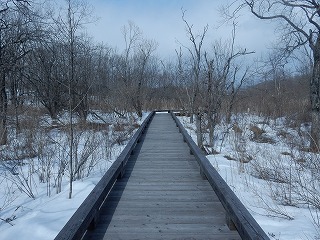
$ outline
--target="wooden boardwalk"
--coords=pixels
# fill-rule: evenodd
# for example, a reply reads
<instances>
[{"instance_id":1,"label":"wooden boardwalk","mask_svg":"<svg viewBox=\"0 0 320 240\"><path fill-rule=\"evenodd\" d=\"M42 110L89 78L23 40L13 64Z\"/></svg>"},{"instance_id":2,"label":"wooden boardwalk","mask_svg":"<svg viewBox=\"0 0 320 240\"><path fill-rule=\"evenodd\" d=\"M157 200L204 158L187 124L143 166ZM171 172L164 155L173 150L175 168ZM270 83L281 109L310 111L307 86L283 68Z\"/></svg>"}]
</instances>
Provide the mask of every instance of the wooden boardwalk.
<instances>
[{"instance_id":1,"label":"wooden boardwalk","mask_svg":"<svg viewBox=\"0 0 320 240\"><path fill-rule=\"evenodd\" d=\"M237 231L230 231L226 224L225 215L225 210L207 180L202 179L197 162L190 153L187 144L183 142L183 138L170 115L163 113L157 113L142 140L137 146L134 153L128 161L125 175L115 183L114 187L108 196L101 210L100 218L97 227L92 231L88 231L84 239L225 239L240 239Z\"/></svg>"}]
</instances>

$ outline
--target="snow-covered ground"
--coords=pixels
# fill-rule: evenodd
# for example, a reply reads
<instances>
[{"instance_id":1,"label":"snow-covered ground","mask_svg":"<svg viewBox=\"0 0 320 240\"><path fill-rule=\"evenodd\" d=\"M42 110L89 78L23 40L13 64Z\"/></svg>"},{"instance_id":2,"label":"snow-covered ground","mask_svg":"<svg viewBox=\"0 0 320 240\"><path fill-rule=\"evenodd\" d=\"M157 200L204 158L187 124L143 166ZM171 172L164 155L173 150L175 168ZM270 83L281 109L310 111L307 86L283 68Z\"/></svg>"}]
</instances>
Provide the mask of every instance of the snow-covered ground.
<instances>
[{"instance_id":1,"label":"snow-covered ground","mask_svg":"<svg viewBox=\"0 0 320 240\"><path fill-rule=\"evenodd\" d=\"M15 200L11 204L11 206L1 211L1 218L11 218L15 217L15 220L5 223L3 220L0 224L0 230L1 232L0 239L53 239L84 200L102 176L103 175L98 173L83 180L74 182L74 193L72 198L68 200L68 194L69 190L67 182L64 183L62 192L58 194L54 194L50 197L46 195L46 186L40 186L45 184L39 184L37 191L38 192L35 199L26 198L23 193L15 195Z\"/></svg>"},{"instance_id":2,"label":"snow-covered ground","mask_svg":"<svg viewBox=\"0 0 320 240\"><path fill-rule=\"evenodd\" d=\"M232 128L235 124L217 126L216 131L214 149L219 153L207 155L208 159L224 179L271 239L287 240L300 239L320 239L319 217L317 210L303 201L302 196L312 197L313 192L315 201L320 200L319 181L319 170L315 171L317 175L316 181L308 172L299 172L308 168L301 168L300 163L296 163L299 159L304 164L319 160L317 155L298 150L297 146L302 148L301 144L307 144L307 135L302 135L308 131L307 126L303 125L297 128L288 128L283 118L274 121L247 115L243 115L232 121L238 125ZM195 126L189 123L189 117L178 117L187 129L189 133L196 141ZM263 135L265 141L255 141L252 125L264 130ZM310 186L311 191L300 195L299 191L306 191L298 183L303 182ZM246 163L240 163L239 159L243 159Z\"/></svg>"}]
</instances>

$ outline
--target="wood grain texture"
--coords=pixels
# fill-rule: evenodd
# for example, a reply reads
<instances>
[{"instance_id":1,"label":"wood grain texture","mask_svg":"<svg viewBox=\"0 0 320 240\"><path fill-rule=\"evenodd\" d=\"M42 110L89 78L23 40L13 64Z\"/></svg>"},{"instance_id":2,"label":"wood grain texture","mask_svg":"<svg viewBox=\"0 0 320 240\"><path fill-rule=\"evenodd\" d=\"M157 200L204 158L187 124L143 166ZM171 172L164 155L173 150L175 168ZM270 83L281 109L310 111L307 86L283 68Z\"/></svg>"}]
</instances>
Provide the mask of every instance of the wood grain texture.
<instances>
[{"instance_id":1,"label":"wood grain texture","mask_svg":"<svg viewBox=\"0 0 320 240\"><path fill-rule=\"evenodd\" d=\"M100 211L100 220L94 231L88 231L84 239L241 239L236 231L230 231L225 222L225 211L217 196L208 182L201 177L199 167L194 157L190 155L188 147L170 115L166 113L158 113L154 117L142 140L137 145L133 155L129 158L124 176L115 183Z\"/></svg>"}]
</instances>

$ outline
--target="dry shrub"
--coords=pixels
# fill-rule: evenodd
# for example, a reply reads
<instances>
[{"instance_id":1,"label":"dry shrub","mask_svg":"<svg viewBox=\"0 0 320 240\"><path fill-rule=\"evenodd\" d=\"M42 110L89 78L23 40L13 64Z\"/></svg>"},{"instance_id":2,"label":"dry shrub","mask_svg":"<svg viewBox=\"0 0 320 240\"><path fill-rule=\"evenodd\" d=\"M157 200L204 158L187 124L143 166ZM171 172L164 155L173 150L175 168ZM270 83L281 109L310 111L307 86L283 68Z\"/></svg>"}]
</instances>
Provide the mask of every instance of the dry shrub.
<instances>
[{"instance_id":1,"label":"dry shrub","mask_svg":"<svg viewBox=\"0 0 320 240\"><path fill-rule=\"evenodd\" d=\"M232 161L230 160L235 161L237 160L235 158L228 155L224 155L224 159L225 157L226 159Z\"/></svg>"},{"instance_id":2,"label":"dry shrub","mask_svg":"<svg viewBox=\"0 0 320 240\"><path fill-rule=\"evenodd\" d=\"M38 153L38 148L37 146L39 142L38 140L38 136L41 130L40 125L40 119L37 115L37 117L30 115L24 115L20 117L18 128L15 128L15 132L11 127L8 136L8 144L3 147L0 153L1 159L10 160L17 160L28 159L36 157Z\"/></svg>"},{"instance_id":3,"label":"dry shrub","mask_svg":"<svg viewBox=\"0 0 320 240\"><path fill-rule=\"evenodd\" d=\"M232 130L237 134L242 134L243 132L243 130L239 127L237 123L234 123L232 127Z\"/></svg>"},{"instance_id":4,"label":"dry shrub","mask_svg":"<svg viewBox=\"0 0 320 240\"><path fill-rule=\"evenodd\" d=\"M256 126L252 125L251 124L250 129L253 133L254 134L253 138L255 139L259 139L263 133L264 133L266 132L262 129Z\"/></svg>"},{"instance_id":5,"label":"dry shrub","mask_svg":"<svg viewBox=\"0 0 320 240\"><path fill-rule=\"evenodd\" d=\"M188 112L186 111L183 111L175 113L176 116L186 117L190 117L192 115Z\"/></svg>"},{"instance_id":6,"label":"dry shrub","mask_svg":"<svg viewBox=\"0 0 320 240\"><path fill-rule=\"evenodd\" d=\"M87 122L80 122L76 124L75 125L76 130L83 131L88 130L95 131L108 130L108 127L111 125L106 123L101 123L91 122L85 121Z\"/></svg>"},{"instance_id":7,"label":"dry shrub","mask_svg":"<svg viewBox=\"0 0 320 240\"><path fill-rule=\"evenodd\" d=\"M259 128L259 127L252 125L251 124L250 129L253 133L253 135L252 140L259 143L267 143L274 144L275 142L275 140L270 137L263 135L265 132L264 130Z\"/></svg>"},{"instance_id":8,"label":"dry shrub","mask_svg":"<svg viewBox=\"0 0 320 240\"><path fill-rule=\"evenodd\" d=\"M275 88L275 82L272 80L262 82L251 86L244 89L239 92L237 100L235 104L235 109L239 112L249 112L261 116L267 116L273 118L273 119L286 116L294 119L298 123L311 121L310 115L309 86L309 76L305 75L299 76L286 76L285 79L275 79L280 85L280 89Z\"/></svg>"},{"instance_id":9,"label":"dry shrub","mask_svg":"<svg viewBox=\"0 0 320 240\"><path fill-rule=\"evenodd\" d=\"M277 132L277 136L280 137L285 138L285 139L289 136L291 135L286 131L282 129L281 130Z\"/></svg>"},{"instance_id":10,"label":"dry shrub","mask_svg":"<svg viewBox=\"0 0 320 240\"><path fill-rule=\"evenodd\" d=\"M126 123L121 123L117 122L113 127L114 131L119 132L127 131L131 132L135 129L139 128L141 126L137 123L130 123L132 124Z\"/></svg>"}]
</instances>

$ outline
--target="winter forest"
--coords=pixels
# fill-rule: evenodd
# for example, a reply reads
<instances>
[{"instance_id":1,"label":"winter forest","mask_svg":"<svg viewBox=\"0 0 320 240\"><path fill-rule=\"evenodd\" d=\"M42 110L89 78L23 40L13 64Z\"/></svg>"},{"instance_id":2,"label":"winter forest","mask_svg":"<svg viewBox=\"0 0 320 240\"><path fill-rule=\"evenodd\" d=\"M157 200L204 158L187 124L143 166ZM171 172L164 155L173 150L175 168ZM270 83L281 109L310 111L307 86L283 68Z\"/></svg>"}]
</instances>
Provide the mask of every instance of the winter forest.
<instances>
[{"instance_id":1,"label":"winter forest","mask_svg":"<svg viewBox=\"0 0 320 240\"><path fill-rule=\"evenodd\" d=\"M149 112L155 110L176 110L180 120L213 165L252 214L271 239L320 239L320 53L320 4L318 0L239 0L222 2L218 12L222 23L228 26L227 37L216 40L209 39L211 22L198 28L188 18L193 9L185 9L181 3L179 18L185 34L183 39L177 39L178 46L168 59L157 52L159 45L156 39L148 38L137 24L129 19L120 29L122 48L108 44L108 39L103 43L96 42L87 30L97 20L90 1L70 0L49 1L43 0L1 0L0 5L0 239L41 239L53 239L116 158ZM252 15L256 21L273 23L276 41L263 56L257 56L251 46L242 46L237 43L239 18L244 13Z\"/></svg>"}]
</instances>

